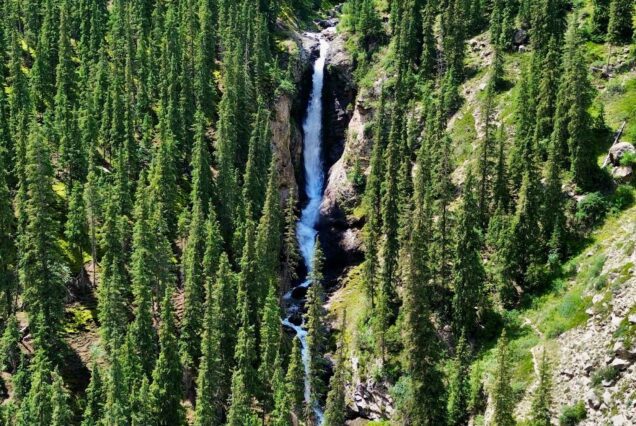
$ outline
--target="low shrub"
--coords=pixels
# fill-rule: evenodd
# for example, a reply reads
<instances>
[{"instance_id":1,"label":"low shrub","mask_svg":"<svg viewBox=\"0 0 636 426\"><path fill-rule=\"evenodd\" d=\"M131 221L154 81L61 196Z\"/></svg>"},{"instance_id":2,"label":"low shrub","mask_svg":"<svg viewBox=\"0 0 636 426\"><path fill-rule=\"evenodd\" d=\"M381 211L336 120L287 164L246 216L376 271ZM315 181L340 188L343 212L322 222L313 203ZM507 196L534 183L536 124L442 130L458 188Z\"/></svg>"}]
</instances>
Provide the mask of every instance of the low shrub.
<instances>
[{"instance_id":1,"label":"low shrub","mask_svg":"<svg viewBox=\"0 0 636 426\"><path fill-rule=\"evenodd\" d=\"M612 382L617 376L619 372L615 367L611 366L607 366L599 369L593 373L591 380L593 386L597 386L601 385L603 381Z\"/></svg>"},{"instance_id":2,"label":"low shrub","mask_svg":"<svg viewBox=\"0 0 636 426\"><path fill-rule=\"evenodd\" d=\"M626 152L621 158L620 162L621 166L629 167L630 166L632 167L636 165L636 152Z\"/></svg>"},{"instance_id":3,"label":"low shrub","mask_svg":"<svg viewBox=\"0 0 636 426\"><path fill-rule=\"evenodd\" d=\"M608 203L601 193L597 192L589 194L578 203L576 211L575 218L579 225L585 229L590 229L599 224L605 217L609 209Z\"/></svg>"},{"instance_id":4,"label":"low shrub","mask_svg":"<svg viewBox=\"0 0 636 426\"><path fill-rule=\"evenodd\" d=\"M574 426L579 424L583 420L587 417L587 413L584 401L580 401L575 404L571 406L565 406L562 410L561 414L559 418L559 426Z\"/></svg>"}]
</instances>

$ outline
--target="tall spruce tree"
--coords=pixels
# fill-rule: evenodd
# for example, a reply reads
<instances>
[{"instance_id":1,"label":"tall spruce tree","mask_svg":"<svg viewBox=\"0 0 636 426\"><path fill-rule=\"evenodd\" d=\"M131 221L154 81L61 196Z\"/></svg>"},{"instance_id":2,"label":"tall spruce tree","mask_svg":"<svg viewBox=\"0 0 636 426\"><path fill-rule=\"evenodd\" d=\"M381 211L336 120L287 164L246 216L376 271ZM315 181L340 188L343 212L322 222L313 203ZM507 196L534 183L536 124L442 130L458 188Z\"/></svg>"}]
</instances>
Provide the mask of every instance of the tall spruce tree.
<instances>
[{"instance_id":1,"label":"tall spruce tree","mask_svg":"<svg viewBox=\"0 0 636 426\"><path fill-rule=\"evenodd\" d=\"M303 363L301 349L301 343L299 338L294 338L287 371L285 379L286 399L287 408L294 418L300 419L302 415L304 402L305 379L304 377L305 373Z\"/></svg>"},{"instance_id":2,"label":"tall spruce tree","mask_svg":"<svg viewBox=\"0 0 636 426\"><path fill-rule=\"evenodd\" d=\"M607 35L608 33L608 41L614 44L618 44L624 42L628 42L633 37L633 23L632 21L634 6L630 1L611 0L609 8L609 17Z\"/></svg>"},{"instance_id":3,"label":"tall spruce tree","mask_svg":"<svg viewBox=\"0 0 636 426\"><path fill-rule=\"evenodd\" d=\"M469 415L470 414L468 409L470 394L470 349L464 336L462 335L456 348L456 353L449 386L448 409L448 425L464 425L468 423Z\"/></svg>"},{"instance_id":4,"label":"tall spruce tree","mask_svg":"<svg viewBox=\"0 0 636 426\"><path fill-rule=\"evenodd\" d=\"M346 330L346 312L344 312L340 334L339 345L335 362L335 371L330 380L324 416L324 425L329 426L338 426L344 424L346 419L346 368L345 364L346 360L345 355L346 355L344 337Z\"/></svg>"},{"instance_id":5,"label":"tall spruce tree","mask_svg":"<svg viewBox=\"0 0 636 426\"><path fill-rule=\"evenodd\" d=\"M513 392L511 386L512 362L510 356L506 331L504 330L498 342L496 353L497 364L494 379L491 397L493 402L493 424L497 426L512 426L516 424L513 414L515 403L513 397Z\"/></svg>"},{"instance_id":6,"label":"tall spruce tree","mask_svg":"<svg viewBox=\"0 0 636 426\"><path fill-rule=\"evenodd\" d=\"M483 295L483 284L485 280L485 274L481 259L482 236L479 227L479 211L474 188L474 179L470 170L464 188L462 205L457 222L457 237L455 243L455 257L453 273L454 290L453 305L453 316L455 332L459 335L471 335L477 329L477 315L480 308Z\"/></svg>"},{"instance_id":7,"label":"tall spruce tree","mask_svg":"<svg viewBox=\"0 0 636 426\"><path fill-rule=\"evenodd\" d=\"M532 402L532 414L531 425L536 426L548 426L552 424L552 417L551 413L552 403L552 381L550 365L547 356L545 349L544 348L539 370L538 385L535 391Z\"/></svg>"},{"instance_id":8,"label":"tall spruce tree","mask_svg":"<svg viewBox=\"0 0 636 426\"><path fill-rule=\"evenodd\" d=\"M42 127L34 118L30 127L30 133L26 148L24 179L20 184L25 191L24 204L18 207L25 210L17 213L25 219L19 236L20 256L18 266L20 282L24 290L24 303L34 332L39 333L43 340L44 350L49 356L53 356L53 348L57 345L63 314L63 305L68 271L63 261L54 237L61 230L54 210L55 202L55 195L53 191L53 174L48 147Z\"/></svg>"},{"instance_id":9,"label":"tall spruce tree","mask_svg":"<svg viewBox=\"0 0 636 426\"><path fill-rule=\"evenodd\" d=\"M185 424L184 412L181 402L182 390L181 386L182 370L179 357L174 318L171 289L166 289L161 308L161 322L159 332L160 353L152 374L152 383L150 387L150 396L153 418L155 424L168 426Z\"/></svg>"},{"instance_id":10,"label":"tall spruce tree","mask_svg":"<svg viewBox=\"0 0 636 426\"><path fill-rule=\"evenodd\" d=\"M326 313L324 306L325 300L323 285L323 268L324 258L321 246L317 238L314 248L314 252L310 276L310 285L307 295L305 321L307 328L307 346L309 365L310 400L306 401L310 410L322 404L326 392L326 388L323 378L327 360L324 358L327 348L327 325L325 321Z\"/></svg>"},{"instance_id":11,"label":"tall spruce tree","mask_svg":"<svg viewBox=\"0 0 636 426\"><path fill-rule=\"evenodd\" d=\"M432 218L432 204L430 164L430 147L423 143L418 154L418 163L414 186L414 218L413 227L405 250L404 285L403 294L404 336L403 340L406 363L406 370L410 378L412 398L402 409L401 415L403 419L414 424L431 425L446 423L445 397L441 373L438 366L439 360L438 342L430 317L432 311L430 303L433 290L431 286L432 272L430 266L430 233L433 225Z\"/></svg>"},{"instance_id":12,"label":"tall spruce tree","mask_svg":"<svg viewBox=\"0 0 636 426\"><path fill-rule=\"evenodd\" d=\"M16 268L18 260L15 242L16 234L16 224L12 202L11 194L7 182L7 168L3 157L7 153L0 146L0 318L7 319L13 311L18 289L17 284Z\"/></svg>"},{"instance_id":13,"label":"tall spruce tree","mask_svg":"<svg viewBox=\"0 0 636 426\"><path fill-rule=\"evenodd\" d=\"M221 394L220 378L222 369L219 339L220 335L219 313L219 306L215 301L215 281L207 278L206 285L206 293L205 310L203 324L203 333L201 341L201 360L199 366L197 382L197 396L195 412L195 425L202 426L219 423L222 405L220 400Z\"/></svg>"}]
</instances>

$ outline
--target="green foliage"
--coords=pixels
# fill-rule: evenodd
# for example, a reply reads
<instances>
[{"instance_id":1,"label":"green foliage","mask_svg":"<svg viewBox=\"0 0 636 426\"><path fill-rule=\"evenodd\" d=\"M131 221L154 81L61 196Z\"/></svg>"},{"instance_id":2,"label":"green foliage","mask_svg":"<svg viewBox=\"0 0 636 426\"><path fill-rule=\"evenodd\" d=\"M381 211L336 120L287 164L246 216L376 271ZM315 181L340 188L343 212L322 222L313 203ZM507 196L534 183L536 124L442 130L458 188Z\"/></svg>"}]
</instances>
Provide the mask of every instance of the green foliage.
<instances>
[{"instance_id":1,"label":"green foliage","mask_svg":"<svg viewBox=\"0 0 636 426\"><path fill-rule=\"evenodd\" d=\"M610 366L601 367L601 368L595 371L592 375L591 380L591 384L596 387L600 386L604 381L613 382L617 378L620 373L616 367L610 365Z\"/></svg>"},{"instance_id":2,"label":"green foliage","mask_svg":"<svg viewBox=\"0 0 636 426\"><path fill-rule=\"evenodd\" d=\"M610 0L608 31L608 40L615 44L622 42L627 42L632 39L633 31L633 24L632 19L634 7L631 3L618 0Z\"/></svg>"},{"instance_id":3,"label":"green foliage","mask_svg":"<svg viewBox=\"0 0 636 426\"><path fill-rule=\"evenodd\" d=\"M609 208L606 199L598 191L587 195L582 200L578 202L575 217L578 223L585 229L590 229L600 223L605 217Z\"/></svg>"},{"instance_id":4,"label":"green foliage","mask_svg":"<svg viewBox=\"0 0 636 426\"><path fill-rule=\"evenodd\" d=\"M0 340L0 369L3 371L16 372L20 358L20 350L19 345L21 337L16 317L12 315L8 320L6 324Z\"/></svg>"},{"instance_id":5,"label":"green foliage","mask_svg":"<svg viewBox=\"0 0 636 426\"><path fill-rule=\"evenodd\" d=\"M564 406L559 417L559 426L576 426L587 417L587 412L584 401L579 401L575 404L570 406Z\"/></svg>"},{"instance_id":6,"label":"green foliage","mask_svg":"<svg viewBox=\"0 0 636 426\"><path fill-rule=\"evenodd\" d=\"M495 374L491 398L492 398L494 407L493 424L499 426L511 426L515 424L513 413L515 404L511 384L511 368L512 368L506 332L504 331L498 342L497 351L497 369Z\"/></svg>"},{"instance_id":7,"label":"green foliage","mask_svg":"<svg viewBox=\"0 0 636 426\"><path fill-rule=\"evenodd\" d=\"M152 382L149 393L154 421L161 425L181 425L185 422L181 398L182 394L181 387L182 374L178 351L178 345L175 334L175 328L172 301L172 293L171 289L166 289L161 308L161 323L159 333L160 352L154 369L152 373Z\"/></svg>"},{"instance_id":8,"label":"green foliage","mask_svg":"<svg viewBox=\"0 0 636 426\"><path fill-rule=\"evenodd\" d=\"M539 368L538 386L533 397L532 406L532 417L531 424L535 426L549 426L552 424L551 419L551 407L553 402L551 368L544 348L542 359Z\"/></svg>"}]
</instances>

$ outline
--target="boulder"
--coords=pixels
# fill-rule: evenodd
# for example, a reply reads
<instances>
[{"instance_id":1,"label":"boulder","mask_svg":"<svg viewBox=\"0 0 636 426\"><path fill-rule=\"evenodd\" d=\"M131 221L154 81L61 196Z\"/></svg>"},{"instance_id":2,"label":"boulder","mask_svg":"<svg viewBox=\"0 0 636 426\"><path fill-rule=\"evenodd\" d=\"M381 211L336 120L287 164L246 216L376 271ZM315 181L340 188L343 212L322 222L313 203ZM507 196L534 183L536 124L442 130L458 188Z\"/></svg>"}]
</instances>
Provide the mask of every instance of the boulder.
<instances>
[{"instance_id":1,"label":"boulder","mask_svg":"<svg viewBox=\"0 0 636 426\"><path fill-rule=\"evenodd\" d=\"M636 359L636 349L634 348L630 349L626 348L624 342L619 341L614 344L613 351L617 358L625 360L632 360Z\"/></svg>"},{"instance_id":2,"label":"boulder","mask_svg":"<svg viewBox=\"0 0 636 426\"><path fill-rule=\"evenodd\" d=\"M627 369L631 364L632 363L628 360L620 358L615 358L611 363L610 365L620 371L623 371Z\"/></svg>"},{"instance_id":3,"label":"boulder","mask_svg":"<svg viewBox=\"0 0 636 426\"><path fill-rule=\"evenodd\" d=\"M627 426L632 424L625 416L621 414L616 414L618 415L615 415L611 418L612 426Z\"/></svg>"},{"instance_id":4,"label":"boulder","mask_svg":"<svg viewBox=\"0 0 636 426\"><path fill-rule=\"evenodd\" d=\"M614 145L610 148L609 155L609 159L611 163L615 166L619 166L621 158L627 154L636 154L636 149L631 143L625 142L621 142Z\"/></svg>"},{"instance_id":5,"label":"boulder","mask_svg":"<svg viewBox=\"0 0 636 426\"><path fill-rule=\"evenodd\" d=\"M324 29L329 28L336 27L339 21L337 18L329 18L331 19L317 20L316 23L317 25Z\"/></svg>"},{"instance_id":6,"label":"boulder","mask_svg":"<svg viewBox=\"0 0 636 426\"><path fill-rule=\"evenodd\" d=\"M601 405L601 401L600 400L593 389L589 389L586 393L585 395L585 399L590 407L595 410L599 409Z\"/></svg>"},{"instance_id":7,"label":"boulder","mask_svg":"<svg viewBox=\"0 0 636 426\"><path fill-rule=\"evenodd\" d=\"M612 174L615 181L621 183L626 183L632 180L633 172L633 168L630 166L618 166L613 169Z\"/></svg>"},{"instance_id":8,"label":"boulder","mask_svg":"<svg viewBox=\"0 0 636 426\"><path fill-rule=\"evenodd\" d=\"M354 413L354 417L361 417L372 420L378 420L388 417L393 411L393 401L388 393L388 387L384 384L370 380L365 382L361 382L356 385L353 393L352 404L348 407L350 411Z\"/></svg>"},{"instance_id":9,"label":"boulder","mask_svg":"<svg viewBox=\"0 0 636 426\"><path fill-rule=\"evenodd\" d=\"M515 33L513 37L513 43L518 46L524 45L528 43L529 39L529 35L527 30L522 29L518 29Z\"/></svg>"}]
</instances>

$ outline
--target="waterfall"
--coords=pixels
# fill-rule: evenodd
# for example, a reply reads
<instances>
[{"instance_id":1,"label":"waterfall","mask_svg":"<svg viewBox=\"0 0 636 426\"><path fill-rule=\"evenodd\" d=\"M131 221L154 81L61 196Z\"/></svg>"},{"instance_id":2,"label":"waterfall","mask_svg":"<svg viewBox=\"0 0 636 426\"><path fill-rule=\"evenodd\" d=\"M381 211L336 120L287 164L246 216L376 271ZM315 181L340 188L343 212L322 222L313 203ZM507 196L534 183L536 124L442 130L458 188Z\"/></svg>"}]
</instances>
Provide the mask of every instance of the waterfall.
<instances>
[{"instance_id":1,"label":"waterfall","mask_svg":"<svg viewBox=\"0 0 636 426\"><path fill-rule=\"evenodd\" d=\"M323 109L322 100L324 81L324 72L326 57L329 46L327 42L320 36L320 55L314 64L312 80L312 90L307 109L307 114L303 124L304 140L304 159L305 191L308 198L308 204L302 210L300 219L297 224L296 231L299 246L307 271L311 271L314 252L314 244L318 233L316 229L319 218L324 188L324 174L322 156L322 131ZM299 300L296 305L291 304L288 309L288 317L282 321L284 325L294 330L301 343L302 349L302 359L305 371L305 381L304 396L306 403L310 403L311 388L309 378L309 353L307 345L307 332L304 326L304 321L300 326L292 323L290 319L291 314L298 309ZM317 404L313 408L318 424L322 424L323 418L322 408ZM307 287L311 284L309 280L305 280L300 286ZM292 299L291 292L284 297L288 300Z\"/></svg>"}]
</instances>

